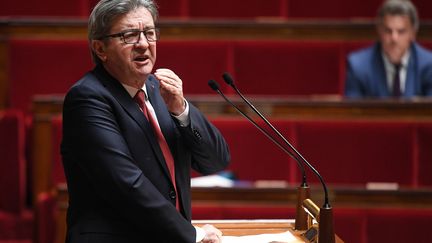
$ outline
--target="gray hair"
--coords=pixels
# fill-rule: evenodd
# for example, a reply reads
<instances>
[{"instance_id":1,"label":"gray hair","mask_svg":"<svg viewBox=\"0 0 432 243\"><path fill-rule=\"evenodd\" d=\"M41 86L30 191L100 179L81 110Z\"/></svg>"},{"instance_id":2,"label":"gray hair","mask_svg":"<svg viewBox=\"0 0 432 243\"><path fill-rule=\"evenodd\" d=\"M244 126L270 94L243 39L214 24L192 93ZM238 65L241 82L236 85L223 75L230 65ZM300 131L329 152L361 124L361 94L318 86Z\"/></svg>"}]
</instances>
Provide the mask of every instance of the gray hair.
<instances>
[{"instance_id":1,"label":"gray hair","mask_svg":"<svg viewBox=\"0 0 432 243\"><path fill-rule=\"evenodd\" d=\"M156 23L158 19L158 13L157 4L152 0L100 0L94 8L89 17L88 24L88 39L91 46L91 40L99 40L109 33L112 27L113 23L117 17L128 13L136 9L143 7L147 9L151 14L154 22ZM99 64L101 61L99 58L90 46L92 56L92 59L95 64Z\"/></svg>"},{"instance_id":2,"label":"gray hair","mask_svg":"<svg viewBox=\"0 0 432 243\"><path fill-rule=\"evenodd\" d=\"M401 15L408 16L415 30L417 31L419 27L419 20L416 7L414 5L411 1L407 0L386 0L378 11L377 18L377 23L381 25L383 18L387 15Z\"/></svg>"}]
</instances>

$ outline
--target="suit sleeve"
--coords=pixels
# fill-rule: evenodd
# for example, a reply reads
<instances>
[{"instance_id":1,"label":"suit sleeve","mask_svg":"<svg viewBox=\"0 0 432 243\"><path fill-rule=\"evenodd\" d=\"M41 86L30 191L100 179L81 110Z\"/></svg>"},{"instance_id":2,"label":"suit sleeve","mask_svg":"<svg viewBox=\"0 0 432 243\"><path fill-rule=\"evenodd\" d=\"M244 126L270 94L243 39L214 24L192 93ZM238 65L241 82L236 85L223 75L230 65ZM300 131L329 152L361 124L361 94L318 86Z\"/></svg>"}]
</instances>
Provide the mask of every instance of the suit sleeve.
<instances>
[{"instance_id":1,"label":"suit sleeve","mask_svg":"<svg viewBox=\"0 0 432 243\"><path fill-rule=\"evenodd\" d=\"M431 54L431 58L428 63L425 67L422 76L422 85L421 89L422 91L422 95L427 96L432 96L432 56Z\"/></svg>"},{"instance_id":2,"label":"suit sleeve","mask_svg":"<svg viewBox=\"0 0 432 243\"><path fill-rule=\"evenodd\" d=\"M202 174L206 175L218 172L227 167L230 160L230 155L228 145L219 131L214 125L210 123L198 109L189 103L189 109L190 125L187 127L180 127L180 130L186 140L192 155L192 168Z\"/></svg>"},{"instance_id":3,"label":"suit sleeve","mask_svg":"<svg viewBox=\"0 0 432 243\"><path fill-rule=\"evenodd\" d=\"M103 96L99 91L81 87L72 89L65 98L63 117L64 129L63 148L66 163L77 163L77 167L84 173L80 176L85 177L93 191L116 211L116 215L120 215L139 229L145 229L162 237L162 242L195 242L195 229L160 193L152 183L135 164L121 131L116 121L116 115L113 111L110 102L115 102Z\"/></svg>"},{"instance_id":4,"label":"suit sleeve","mask_svg":"<svg viewBox=\"0 0 432 243\"><path fill-rule=\"evenodd\" d=\"M359 98L364 96L363 91L362 93L361 81L357 76L356 74L355 65L354 65L351 57L350 56L347 60L346 69L346 73L345 88L344 93L346 97L353 98Z\"/></svg>"}]
</instances>

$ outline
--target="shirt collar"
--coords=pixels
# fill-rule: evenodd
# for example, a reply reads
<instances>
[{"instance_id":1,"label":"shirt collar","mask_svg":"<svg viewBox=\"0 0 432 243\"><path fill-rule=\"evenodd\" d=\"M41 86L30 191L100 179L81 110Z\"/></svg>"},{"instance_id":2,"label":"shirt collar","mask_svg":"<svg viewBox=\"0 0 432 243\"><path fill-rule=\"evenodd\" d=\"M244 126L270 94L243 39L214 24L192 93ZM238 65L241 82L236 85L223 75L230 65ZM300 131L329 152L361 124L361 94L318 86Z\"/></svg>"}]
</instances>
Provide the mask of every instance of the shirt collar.
<instances>
[{"instance_id":1,"label":"shirt collar","mask_svg":"<svg viewBox=\"0 0 432 243\"><path fill-rule=\"evenodd\" d=\"M403 56L401 60L401 68L406 68L408 65L409 58L411 53L409 48L406 53ZM384 61L384 63L386 67L387 68L392 67L389 69L394 69L394 63L393 65L385 54L386 53L382 52L382 56Z\"/></svg>"},{"instance_id":2,"label":"shirt collar","mask_svg":"<svg viewBox=\"0 0 432 243\"><path fill-rule=\"evenodd\" d=\"M135 96L139 89L136 88L125 84L121 83L124 88L125 88L128 93L132 98L135 97ZM148 99L147 96L148 98L147 91L145 83L142 88L140 89L144 91L146 100Z\"/></svg>"}]
</instances>

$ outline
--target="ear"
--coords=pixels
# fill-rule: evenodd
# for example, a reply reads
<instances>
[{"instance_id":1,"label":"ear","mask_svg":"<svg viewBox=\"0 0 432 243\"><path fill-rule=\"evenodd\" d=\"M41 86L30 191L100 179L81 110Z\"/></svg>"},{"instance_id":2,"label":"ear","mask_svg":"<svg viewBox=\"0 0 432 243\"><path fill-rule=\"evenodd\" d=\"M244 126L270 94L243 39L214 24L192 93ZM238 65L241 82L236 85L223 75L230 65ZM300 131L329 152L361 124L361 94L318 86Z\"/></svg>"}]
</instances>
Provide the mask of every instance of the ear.
<instances>
[{"instance_id":1,"label":"ear","mask_svg":"<svg viewBox=\"0 0 432 243\"><path fill-rule=\"evenodd\" d=\"M93 51L99 58L102 62L105 62L107 59L106 50L106 46L104 42L100 40L92 40L91 43L91 47Z\"/></svg>"}]
</instances>

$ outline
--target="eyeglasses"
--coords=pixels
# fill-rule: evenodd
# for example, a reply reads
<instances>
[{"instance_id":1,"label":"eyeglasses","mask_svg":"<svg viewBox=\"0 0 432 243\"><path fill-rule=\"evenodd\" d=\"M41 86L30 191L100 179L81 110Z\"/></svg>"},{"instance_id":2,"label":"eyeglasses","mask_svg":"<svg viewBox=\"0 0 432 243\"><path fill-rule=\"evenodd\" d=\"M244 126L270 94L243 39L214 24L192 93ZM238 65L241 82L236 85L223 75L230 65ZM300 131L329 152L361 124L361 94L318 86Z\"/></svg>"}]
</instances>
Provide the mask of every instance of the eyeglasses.
<instances>
[{"instance_id":1,"label":"eyeglasses","mask_svg":"<svg viewBox=\"0 0 432 243\"><path fill-rule=\"evenodd\" d=\"M145 37L148 42L155 42L159 39L160 33L158 28L148 28L150 29L142 30L128 30L118 33L104 36L102 39L120 37L126 45L127 44L135 44L139 43L141 37L141 33L143 33Z\"/></svg>"}]
</instances>

